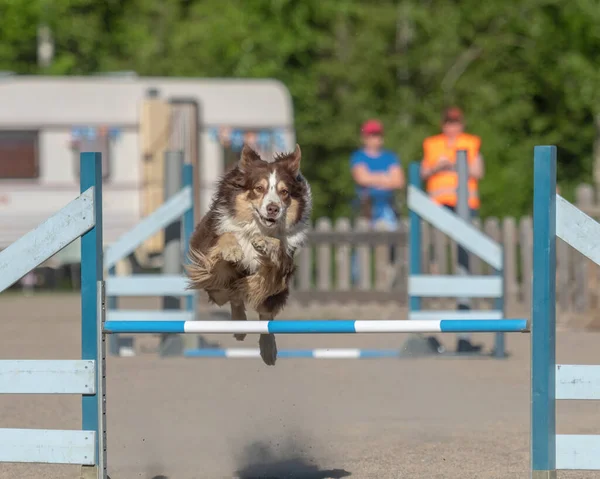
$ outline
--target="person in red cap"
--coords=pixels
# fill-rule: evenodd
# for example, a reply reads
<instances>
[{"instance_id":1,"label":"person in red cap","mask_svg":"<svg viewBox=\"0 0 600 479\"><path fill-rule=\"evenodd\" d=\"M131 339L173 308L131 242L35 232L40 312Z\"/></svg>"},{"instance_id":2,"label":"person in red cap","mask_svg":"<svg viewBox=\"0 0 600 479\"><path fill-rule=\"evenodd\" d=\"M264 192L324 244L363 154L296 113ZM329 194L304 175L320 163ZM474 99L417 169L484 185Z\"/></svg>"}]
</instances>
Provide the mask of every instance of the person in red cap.
<instances>
[{"instance_id":1,"label":"person in red cap","mask_svg":"<svg viewBox=\"0 0 600 479\"><path fill-rule=\"evenodd\" d=\"M399 226L398 215L395 206L395 192L405 186L405 178L399 157L392 151L383 149L384 133L383 125L378 120L370 119L363 124L361 130L362 148L355 150L352 154L350 160L351 173L356 185L356 191L355 204L360 211L360 215L369 219L373 223L384 221L392 231ZM353 276L356 280L357 265L353 260ZM394 250L392 246L391 253L391 261L394 261Z\"/></svg>"},{"instance_id":2,"label":"person in red cap","mask_svg":"<svg viewBox=\"0 0 600 479\"><path fill-rule=\"evenodd\" d=\"M445 110L442 120L442 133L426 138L423 143L423 149L424 155L421 164L421 176L426 184L426 190L430 197L438 204L452 211L456 210L458 191L458 176L456 166L457 151L466 149L469 178L468 183L469 198L468 203L472 217L477 216L480 205L478 190L478 182L482 179L484 172L483 160L480 153L481 139L477 136L464 132L464 119L463 112L457 107L451 107ZM470 341L470 334L459 334L457 352L477 352L481 349L481 345L473 345ZM465 271L469 271L469 253L463 248L458 245L458 263ZM469 309L468 305L459 304L458 309Z\"/></svg>"},{"instance_id":3,"label":"person in red cap","mask_svg":"<svg viewBox=\"0 0 600 479\"><path fill-rule=\"evenodd\" d=\"M372 119L367 121L362 125L361 132L363 146L352 153L350 160L351 172L357 187L357 196L362 206L361 210L366 211L364 205L369 205L366 216L374 221L382 219L391 221L396 226L389 213L389 208L393 208L395 191L404 187L405 181L404 175L399 158L393 151L383 149L384 133L383 125L378 120Z\"/></svg>"}]
</instances>

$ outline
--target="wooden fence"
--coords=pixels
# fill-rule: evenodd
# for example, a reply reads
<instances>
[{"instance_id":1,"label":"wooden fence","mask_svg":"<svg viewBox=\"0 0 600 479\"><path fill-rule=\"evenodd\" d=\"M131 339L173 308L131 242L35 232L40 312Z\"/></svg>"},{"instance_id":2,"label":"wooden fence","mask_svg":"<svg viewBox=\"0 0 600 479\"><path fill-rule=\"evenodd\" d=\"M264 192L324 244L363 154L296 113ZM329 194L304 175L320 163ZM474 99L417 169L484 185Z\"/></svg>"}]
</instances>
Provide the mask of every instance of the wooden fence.
<instances>
[{"instance_id":1,"label":"wooden fence","mask_svg":"<svg viewBox=\"0 0 600 479\"><path fill-rule=\"evenodd\" d=\"M399 231L386 231L384 227L370 228L367 221L359 219L354 222L342 217L333 223L327 218L319 218L309 236L309 244L299 253L292 297L301 304L309 302L346 304L367 302L394 303L404 307L407 303L407 283L409 254L408 239L408 219L403 220ZM508 307L528 311L531 303L532 244L533 238L532 217L486 218L483 222L478 219L472 222L503 246L506 290L505 300ZM573 313L588 313L600 308L600 299L597 286L600 281L600 272L583 256L558 239L557 244L557 307L559 311ZM445 235L422 221L421 265L423 274L456 274L456 244ZM492 274L491 268L477 257L470 255L470 269L472 274ZM431 308L442 307L450 300L428 299ZM484 309L492 301L477 299L472 307ZM390 262L390 248L393 244L396 250L394 262Z\"/></svg>"}]
</instances>

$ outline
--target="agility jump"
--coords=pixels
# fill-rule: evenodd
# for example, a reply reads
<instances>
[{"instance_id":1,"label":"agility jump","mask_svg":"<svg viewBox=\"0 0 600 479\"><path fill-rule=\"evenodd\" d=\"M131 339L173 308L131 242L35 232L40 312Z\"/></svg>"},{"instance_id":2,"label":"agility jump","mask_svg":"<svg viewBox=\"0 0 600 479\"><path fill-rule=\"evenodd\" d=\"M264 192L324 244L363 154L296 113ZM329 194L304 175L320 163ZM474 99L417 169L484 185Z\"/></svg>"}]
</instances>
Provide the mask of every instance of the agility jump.
<instances>
[{"instance_id":1,"label":"agility jump","mask_svg":"<svg viewBox=\"0 0 600 479\"><path fill-rule=\"evenodd\" d=\"M105 335L119 329L147 333L161 331L186 333L186 322L153 324L148 321L123 323L105 320L105 296L103 276L102 227L101 157L99 153L82 153L81 158L81 195L55 215L0 253L0 292L15 283L22 276L75 239L81 236L82 332L81 359L52 361L0 361L0 393L51 394L82 394L82 430L0 429L0 462L31 462L82 465L81 477L87 479L107 478L107 463L105 401ZM556 235L598 264L600 260L600 250L594 241L600 236L600 225L555 193L556 177L556 148L552 146L537 146L534 155L534 262L532 324L523 319L479 320L444 320L429 322L403 321L363 321L206 322L208 326L194 326L195 332L209 332L263 334L269 332L296 334L392 332L448 332L471 331L532 333L531 426L531 455L530 470L532 479L555 479L557 469L600 469L600 435L556 435L556 399L600 399L600 366L572 365L555 365L555 278L556 266L555 247Z\"/></svg>"}]
</instances>

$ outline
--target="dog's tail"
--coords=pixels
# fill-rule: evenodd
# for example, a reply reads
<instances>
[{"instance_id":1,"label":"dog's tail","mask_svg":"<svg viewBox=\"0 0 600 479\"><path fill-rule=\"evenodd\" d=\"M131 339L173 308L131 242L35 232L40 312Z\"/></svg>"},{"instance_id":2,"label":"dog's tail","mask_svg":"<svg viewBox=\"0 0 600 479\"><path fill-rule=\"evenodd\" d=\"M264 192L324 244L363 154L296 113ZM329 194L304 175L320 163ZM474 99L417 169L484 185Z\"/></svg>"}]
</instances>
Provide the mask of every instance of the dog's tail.
<instances>
[{"instance_id":1,"label":"dog's tail","mask_svg":"<svg viewBox=\"0 0 600 479\"><path fill-rule=\"evenodd\" d=\"M185 266L185 268L188 278L188 284L186 289L205 289L210 286L213 279L212 273L214 266L214 264L205 254L198 250L190 249L187 255L188 261Z\"/></svg>"},{"instance_id":2,"label":"dog's tail","mask_svg":"<svg viewBox=\"0 0 600 479\"><path fill-rule=\"evenodd\" d=\"M223 260L196 250L190 249L188 256L189 263L185 266L188 278L188 285L185 289L212 290L218 290L229 289L230 284L234 277L231 267Z\"/></svg>"}]
</instances>

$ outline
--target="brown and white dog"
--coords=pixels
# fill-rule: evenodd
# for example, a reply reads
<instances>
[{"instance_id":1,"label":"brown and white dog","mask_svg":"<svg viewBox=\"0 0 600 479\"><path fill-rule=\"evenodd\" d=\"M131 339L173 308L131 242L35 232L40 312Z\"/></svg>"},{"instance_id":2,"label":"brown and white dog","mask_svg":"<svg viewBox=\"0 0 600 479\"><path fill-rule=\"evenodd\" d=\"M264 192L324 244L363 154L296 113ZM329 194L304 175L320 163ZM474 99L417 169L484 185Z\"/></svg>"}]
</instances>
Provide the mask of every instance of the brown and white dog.
<instances>
[{"instance_id":1,"label":"brown and white dog","mask_svg":"<svg viewBox=\"0 0 600 479\"><path fill-rule=\"evenodd\" d=\"M312 206L310 186L300 171L301 150L297 144L294 152L275 156L272 162L265 161L246 144L237 165L224 174L219 182L209 210L197 226L190 240L190 263L187 268L191 288L206 290L210 300L218 305L230 303L232 320L246 320L246 306L258 312L260 320L273 320L285 305L289 294L289 283L294 271L294 254L305 242ZM266 365L275 365L277 350L274 334L261 334L259 340L260 354ZM235 334L237 340L244 340L246 334Z\"/></svg>"}]
</instances>

